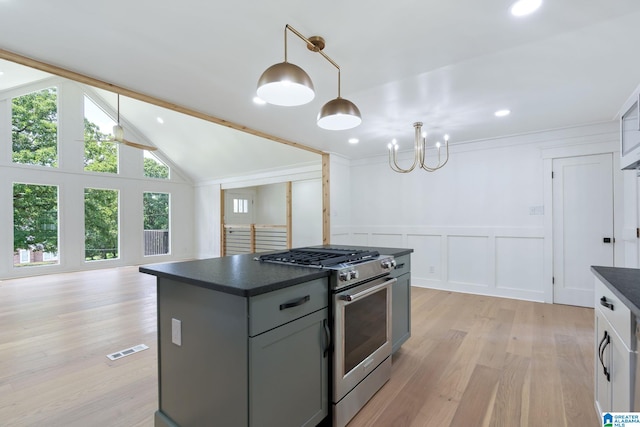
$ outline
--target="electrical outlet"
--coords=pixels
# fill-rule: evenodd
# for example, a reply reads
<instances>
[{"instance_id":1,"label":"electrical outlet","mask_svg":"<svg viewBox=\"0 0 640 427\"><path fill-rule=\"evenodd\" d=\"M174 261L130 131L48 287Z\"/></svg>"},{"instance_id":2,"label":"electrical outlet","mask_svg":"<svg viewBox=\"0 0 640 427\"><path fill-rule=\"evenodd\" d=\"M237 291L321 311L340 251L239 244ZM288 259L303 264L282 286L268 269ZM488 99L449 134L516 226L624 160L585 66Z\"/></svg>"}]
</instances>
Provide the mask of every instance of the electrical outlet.
<instances>
[{"instance_id":1,"label":"electrical outlet","mask_svg":"<svg viewBox=\"0 0 640 427\"><path fill-rule=\"evenodd\" d=\"M172 319L172 343L176 344L177 346L181 346L182 335L181 332L181 321L177 319L173 318Z\"/></svg>"},{"instance_id":2,"label":"electrical outlet","mask_svg":"<svg viewBox=\"0 0 640 427\"><path fill-rule=\"evenodd\" d=\"M434 266L430 266L429 268L429 272L430 274L434 274L435 272L435 268Z\"/></svg>"}]
</instances>

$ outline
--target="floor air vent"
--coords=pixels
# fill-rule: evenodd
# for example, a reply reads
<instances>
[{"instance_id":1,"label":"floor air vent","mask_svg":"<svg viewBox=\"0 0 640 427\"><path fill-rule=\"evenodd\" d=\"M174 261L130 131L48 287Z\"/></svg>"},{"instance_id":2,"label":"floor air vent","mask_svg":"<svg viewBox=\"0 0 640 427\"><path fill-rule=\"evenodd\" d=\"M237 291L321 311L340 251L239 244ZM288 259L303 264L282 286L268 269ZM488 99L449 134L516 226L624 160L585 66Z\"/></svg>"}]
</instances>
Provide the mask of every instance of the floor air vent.
<instances>
[{"instance_id":1,"label":"floor air vent","mask_svg":"<svg viewBox=\"0 0 640 427\"><path fill-rule=\"evenodd\" d=\"M118 352L107 355L107 357L111 360L116 360L129 355L148 349L149 347L144 344L141 344L136 346L119 351Z\"/></svg>"}]
</instances>

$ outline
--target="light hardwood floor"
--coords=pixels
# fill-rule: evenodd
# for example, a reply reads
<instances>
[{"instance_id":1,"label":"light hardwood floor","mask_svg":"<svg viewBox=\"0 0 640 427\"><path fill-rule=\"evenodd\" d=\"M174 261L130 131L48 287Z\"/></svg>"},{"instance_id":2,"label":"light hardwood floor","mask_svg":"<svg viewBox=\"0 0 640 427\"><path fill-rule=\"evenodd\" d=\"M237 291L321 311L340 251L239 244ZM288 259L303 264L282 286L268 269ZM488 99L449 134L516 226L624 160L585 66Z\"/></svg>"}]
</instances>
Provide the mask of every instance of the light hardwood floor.
<instances>
[{"instance_id":1,"label":"light hardwood floor","mask_svg":"<svg viewBox=\"0 0 640 427\"><path fill-rule=\"evenodd\" d=\"M351 422L348 427L427 426L566 426L587 427L600 425L593 405L593 310L589 309L453 293L428 289L412 288L412 337L394 357L392 378ZM122 268L0 281L0 426L126 426L153 427L153 413L157 407L157 355L155 277L138 273L136 267ZM150 349L112 362L105 355L143 343Z\"/></svg>"}]
</instances>

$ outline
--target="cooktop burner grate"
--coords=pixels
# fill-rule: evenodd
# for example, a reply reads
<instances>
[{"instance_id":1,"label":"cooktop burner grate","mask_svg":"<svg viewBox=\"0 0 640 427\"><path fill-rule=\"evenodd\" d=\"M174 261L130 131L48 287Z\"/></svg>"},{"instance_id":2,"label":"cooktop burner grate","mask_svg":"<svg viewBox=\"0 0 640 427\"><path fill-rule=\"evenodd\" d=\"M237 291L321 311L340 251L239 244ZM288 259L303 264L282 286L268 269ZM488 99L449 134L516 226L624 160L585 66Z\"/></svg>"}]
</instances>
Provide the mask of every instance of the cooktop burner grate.
<instances>
[{"instance_id":1,"label":"cooktop burner grate","mask_svg":"<svg viewBox=\"0 0 640 427\"><path fill-rule=\"evenodd\" d=\"M261 255L258 260L262 261L288 263L298 265L302 265L326 267L342 264L362 261L378 257L379 253L375 251L337 248L300 248L283 252Z\"/></svg>"}]
</instances>

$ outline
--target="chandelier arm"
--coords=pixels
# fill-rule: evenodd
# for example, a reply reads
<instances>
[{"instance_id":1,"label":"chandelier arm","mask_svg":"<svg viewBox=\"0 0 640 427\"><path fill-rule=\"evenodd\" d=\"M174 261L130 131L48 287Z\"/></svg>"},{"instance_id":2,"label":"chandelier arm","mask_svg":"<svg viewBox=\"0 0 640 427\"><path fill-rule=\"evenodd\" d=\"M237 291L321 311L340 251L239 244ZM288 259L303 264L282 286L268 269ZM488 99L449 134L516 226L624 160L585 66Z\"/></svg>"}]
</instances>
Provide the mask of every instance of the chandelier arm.
<instances>
[{"instance_id":1,"label":"chandelier arm","mask_svg":"<svg viewBox=\"0 0 640 427\"><path fill-rule=\"evenodd\" d=\"M446 144L446 154L444 162L441 163L440 150L439 148L438 151L438 162L436 166L435 167L431 167L424 165L421 168L429 172L433 172L441 168L446 165L449 159L449 152L448 141Z\"/></svg>"},{"instance_id":2,"label":"chandelier arm","mask_svg":"<svg viewBox=\"0 0 640 427\"><path fill-rule=\"evenodd\" d=\"M389 162L390 166L395 172L404 173L408 173L415 169L415 168L417 164L415 157L413 164L407 169L402 168L398 165L397 160L397 154L395 150L396 149L391 148L389 152Z\"/></svg>"}]
</instances>

